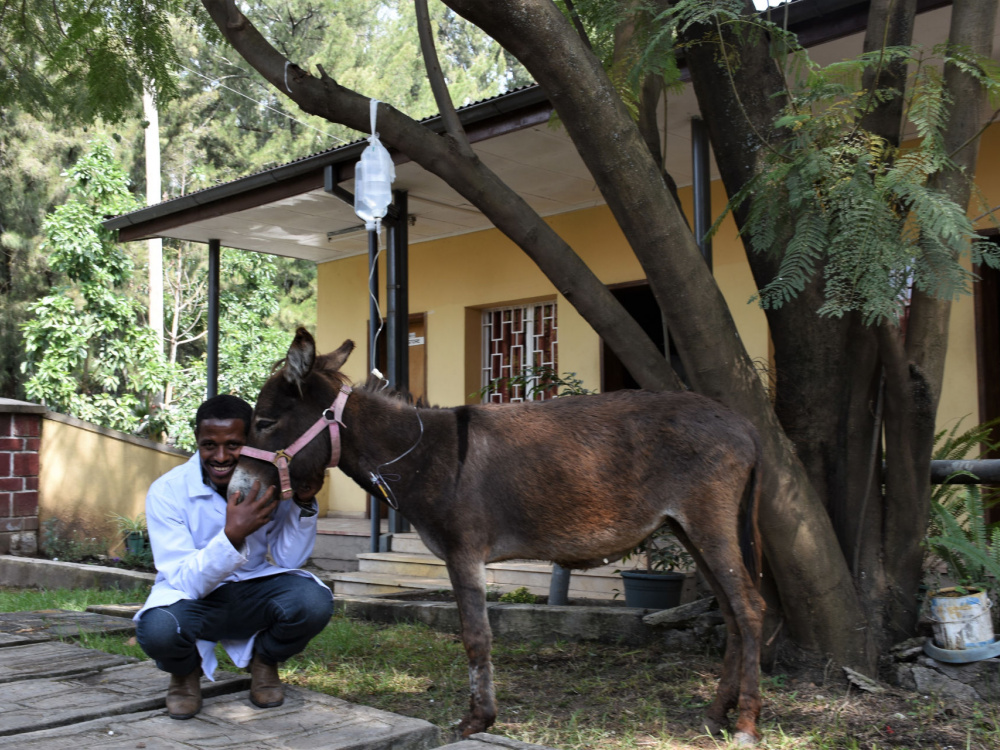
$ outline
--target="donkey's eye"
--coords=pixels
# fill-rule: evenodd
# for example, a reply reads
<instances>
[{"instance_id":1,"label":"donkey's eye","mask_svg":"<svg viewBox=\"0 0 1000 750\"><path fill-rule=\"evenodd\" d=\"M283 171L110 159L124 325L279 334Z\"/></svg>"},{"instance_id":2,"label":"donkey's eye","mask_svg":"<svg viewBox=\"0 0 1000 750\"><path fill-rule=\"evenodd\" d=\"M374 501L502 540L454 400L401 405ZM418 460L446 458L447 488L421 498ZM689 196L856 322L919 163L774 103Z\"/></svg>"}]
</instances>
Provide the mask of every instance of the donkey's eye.
<instances>
[{"instance_id":1,"label":"donkey's eye","mask_svg":"<svg viewBox=\"0 0 1000 750\"><path fill-rule=\"evenodd\" d=\"M258 431L265 431L271 428L276 424L276 420L262 419L257 419L255 425L255 429Z\"/></svg>"}]
</instances>

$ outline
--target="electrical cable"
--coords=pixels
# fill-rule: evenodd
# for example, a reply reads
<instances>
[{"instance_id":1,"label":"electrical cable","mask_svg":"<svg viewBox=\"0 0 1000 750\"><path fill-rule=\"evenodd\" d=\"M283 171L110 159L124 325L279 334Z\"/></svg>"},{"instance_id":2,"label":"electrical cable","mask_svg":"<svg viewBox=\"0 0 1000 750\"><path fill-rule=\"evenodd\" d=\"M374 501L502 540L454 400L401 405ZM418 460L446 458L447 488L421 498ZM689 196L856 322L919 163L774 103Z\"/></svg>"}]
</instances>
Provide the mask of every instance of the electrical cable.
<instances>
[{"instance_id":1,"label":"electrical cable","mask_svg":"<svg viewBox=\"0 0 1000 750\"><path fill-rule=\"evenodd\" d=\"M223 84L219 80L210 78L204 74L181 65L177 65L176 67L198 76L210 82L213 86L225 89L231 92L243 97L256 104L291 120L305 127L316 131L327 137L344 144L348 143L348 141L295 118L286 112L275 108L250 96Z\"/></svg>"}]
</instances>

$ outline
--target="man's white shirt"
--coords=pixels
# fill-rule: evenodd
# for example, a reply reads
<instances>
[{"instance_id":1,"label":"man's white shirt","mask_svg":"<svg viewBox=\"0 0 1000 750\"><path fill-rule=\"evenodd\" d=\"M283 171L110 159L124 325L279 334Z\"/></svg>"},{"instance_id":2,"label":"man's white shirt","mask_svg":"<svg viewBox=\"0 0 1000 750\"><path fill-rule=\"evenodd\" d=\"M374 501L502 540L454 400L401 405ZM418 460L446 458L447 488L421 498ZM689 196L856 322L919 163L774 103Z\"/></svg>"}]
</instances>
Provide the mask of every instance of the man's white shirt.
<instances>
[{"instance_id":1,"label":"man's white shirt","mask_svg":"<svg viewBox=\"0 0 1000 750\"><path fill-rule=\"evenodd\" d=\"M241 581L288 572L311 577L326 588L315 576L299 569L310 557L315 543L318 515L304 516L296 502L279 500L273 519L248 537L240 550L236 549L225 534L226 499L204 481L197 452L186 462L157 479L147 493L145 511L149 536L157 571L153 587L143 607L133 618L136 622L147 609L173 604L182 599L201 599L224 583ZM252 658L254 637L243 641L223 640L222 645L238 667L245 667ZM217 663L214 652L215 642L198 640L204 674L211 680Z\"/></svg>"}]
</instances>

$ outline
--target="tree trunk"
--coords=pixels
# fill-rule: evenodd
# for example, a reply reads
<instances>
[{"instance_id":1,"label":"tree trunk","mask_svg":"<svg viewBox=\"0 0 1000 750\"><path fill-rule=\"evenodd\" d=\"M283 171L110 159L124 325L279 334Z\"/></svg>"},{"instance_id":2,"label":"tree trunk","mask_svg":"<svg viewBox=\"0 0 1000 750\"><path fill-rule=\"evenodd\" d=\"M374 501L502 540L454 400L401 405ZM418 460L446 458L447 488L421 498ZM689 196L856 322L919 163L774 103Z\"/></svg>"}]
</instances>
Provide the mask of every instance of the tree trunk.
<instances>
[{"instance_id":1,"label":"tree trunk","mask_svg":"<svg viewBox=\"0 0 1000 750\"><path fill-rule=\"evenodd\" d=\"M876 501L850 511L827 513L838 505L832 499L861 496L871 469L870 458L875 437L870 415L875 399L872 372L875 365L874 339L850 316L843 319L819 318L815 312L822 303L822 287L818 280L783 308L766 310L774 351L775 414L791 443L794 458L801 462L804 484L822 508L815 510L831 528L823 534L825 554L814 557L818 567L807 577L800 573L799 551L780 544L768 548L770 565L779 577L785 569L796 572L779 585L783 601L817 598L817 590L830 590L818 580L828 571L837 585L828 598L849 609L852 625L814 640L801 635L817 628L818 611L785 611L795 641L873 671L877 654L873 642L865 637L865 617L853 584L844 550L855 546L859 526L878 528L879 507ZM781 135L773 132L773 123L783 105L784 79L766 44L753 44L724 30L693 26L684 35L686 61L727 193L734 195L761 172L766 148ZM755 254L747 247L748 258L758 286L768 284L776 274L780 254ZM705 39L721 39L731 48L723 53L716 44L697 43ZM748 205L735 209L737 225L743 227ZM724 54L740 63L728 69L719 62ZM762 507L762 525L768 521L767 505ZM774 510L785 515L787 507Z\"/></svg>"},{"instance_id":2,"label":"tree trunk","mask_svg":"<svg viewBox=\"0 0 1000 750\"><path fill-rule=\"evenodd\" d=\"M887 361L899 370L895 378L887 378L886 419L886 534L884 543L887 584L892 595L887 604L887 623L890 637L899 638L911 632L916 622L919 604L917 597L921 577L922 543L929 518L930 479L929 464L933 449L936 413L941 392L947 348L951 301L933 298L918 290L913 293L905 338L899 330L883 331L880 338ZM978 135L986 120L986 94L980 83L955 65L946 66L944 73L946 91L951 98L950 121L943 139L956 167L932 175L930 186L941 191L960 206L968 206L978 153ZM949 43L985 56L991 55L997 4L996 0L956 0L952 7Z\"/></svg>"}]
</instances>

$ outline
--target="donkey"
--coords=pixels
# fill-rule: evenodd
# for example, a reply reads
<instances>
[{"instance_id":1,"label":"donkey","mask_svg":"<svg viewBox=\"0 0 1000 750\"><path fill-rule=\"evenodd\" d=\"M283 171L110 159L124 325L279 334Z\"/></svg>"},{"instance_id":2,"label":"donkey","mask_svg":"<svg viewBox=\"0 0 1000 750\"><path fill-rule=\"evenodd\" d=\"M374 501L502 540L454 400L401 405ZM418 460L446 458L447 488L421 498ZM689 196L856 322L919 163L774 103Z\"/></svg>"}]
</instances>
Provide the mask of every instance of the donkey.
<instances>
[{"instance_id":1,"label":"donkey","mask_svg":"<svg viewBox=\"0 0 1000 750\"><path fill-rule=\"evenodd\" d=\"M457 602L470 676L470 710L459 725L463 737L489 728L497 716L491 665L491 635L486 608L486 563L517 558L551 560L568 569L590 568L620 557L666 521L690 553L717 596L728 632L721 680L705 721L710 731L721 731L730 709L738 709L734 740L751 745L759 739L756 724L760 709L759 666L763 603L756 586L761 556L757 517L761 458L759 437L750 422L710 399L691 393L624 391L517 404L422 408L382 389L376 381L352 389L340 370L355 346L350 340L328 355L317 356L313 337L300 327L283 363L279 362L258 396L248 441L229 489L245 493L256 480L263 486L281 484L283 497L310 500L322 485L324 468L332 462L366 491L397 505L428 547L445 562Z\"/></svg>"}]
</instances>

